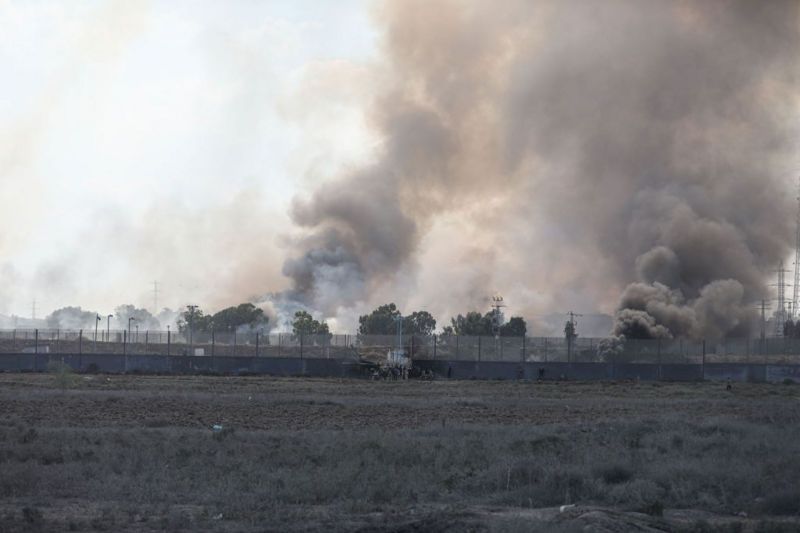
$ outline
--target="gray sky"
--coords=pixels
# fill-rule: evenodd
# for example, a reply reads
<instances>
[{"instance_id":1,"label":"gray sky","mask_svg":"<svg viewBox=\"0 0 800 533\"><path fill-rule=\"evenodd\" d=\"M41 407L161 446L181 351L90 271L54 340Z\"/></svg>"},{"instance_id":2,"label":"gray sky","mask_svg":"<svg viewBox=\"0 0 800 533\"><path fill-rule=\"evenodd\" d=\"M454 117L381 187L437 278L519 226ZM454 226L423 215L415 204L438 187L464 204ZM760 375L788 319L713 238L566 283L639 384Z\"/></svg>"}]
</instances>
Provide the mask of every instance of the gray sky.
<instances>
[{"instance_id":1,"label":"gray sky","mask_svg":"<svg viewBox=\"0 0 800 533\"><path fill-rule=\"evenodd\" d=\"M285 318L299 305L330 321L333 331L353 331L359 314L392 300L405 312L427 309L444 325L456 313L488 309L490 295L505 296L508 314L532 318L552 311L615 312L624 293L630 324L711 324L724 334L737 331L748 315L718 327L717 319L748 308L768 290L770 272L793 246L795 181L800 170L799 9L791 0L757 4L746 1L531 0L219 1L0 1L0 198L0 314L29 315L35 298L39 317L68 304L104 313L125 302L153 309L153 280L160 284L159 308L199 304L208 312L250 300Z\"/></svg>"},{"instance_id":2,"label":"gray sky","mask_svg":"<svg viewBox=\"0 0 800 533\"><path fill-rule=\"evenodd\" d=\"M287 207L290 199L332 169L366 156L373 141L363 121L359 72L375 59L376 33L366 2L155 2L105 1L35 2L0 0L0 190L7 206L0 213L0 313L30 315L32 299L38 300L38 315L67 304L103 309L125 302L152 307L152 280L160 281L162 296L158 306L177 306L192 301L207 305L222 305L253 296L247 292L282 289L280 236L288 227ZM258 249L259 265L237 265L236 256L246 247ZM243 289L236 278L257 273L264 278ZM323 89L327 98L312 97ZM240 225L231 237L231 224Z\"/></svg>"}]
</instances>

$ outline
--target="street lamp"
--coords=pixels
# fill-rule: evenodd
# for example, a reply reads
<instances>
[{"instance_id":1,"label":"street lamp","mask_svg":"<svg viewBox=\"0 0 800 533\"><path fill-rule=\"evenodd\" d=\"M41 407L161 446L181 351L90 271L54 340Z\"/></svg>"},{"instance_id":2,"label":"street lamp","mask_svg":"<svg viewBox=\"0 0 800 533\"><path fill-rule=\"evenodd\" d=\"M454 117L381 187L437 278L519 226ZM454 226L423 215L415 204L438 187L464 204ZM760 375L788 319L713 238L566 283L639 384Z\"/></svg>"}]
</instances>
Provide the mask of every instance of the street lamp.
<instances>
[{"instance_id":1,"label":"street lamp","mask_svg":"<svg viewBox=\"0 0 800 533\"><path fill-rule=\"evenodd\" d=\"M132 341L131 336L131 321L135 321L137 320L133 317L129 317L128 320L128 341L130 342Z\"/></svg>"},{"instance_id":2,"label":"street lamp","mask_svg":"<svg viewBox=\"0 0 800 533\"><path fill-rule=\"evenodd\" d=\"M101 318L98 313L97 315L96 313L96 319L94 337L94 351L96 352L97 341L98 325L101 320Z\"/></svg>"}]
</instances>

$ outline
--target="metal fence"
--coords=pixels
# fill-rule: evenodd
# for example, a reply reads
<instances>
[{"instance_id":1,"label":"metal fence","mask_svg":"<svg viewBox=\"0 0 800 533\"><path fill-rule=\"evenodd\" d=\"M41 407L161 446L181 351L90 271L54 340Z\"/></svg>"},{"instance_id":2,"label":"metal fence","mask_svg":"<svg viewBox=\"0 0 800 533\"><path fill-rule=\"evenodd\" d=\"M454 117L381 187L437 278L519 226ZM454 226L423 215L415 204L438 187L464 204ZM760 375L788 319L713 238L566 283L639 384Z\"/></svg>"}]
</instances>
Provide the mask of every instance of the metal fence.
<instances>
[{"instance_id":1,"label":"metal fence","mask_svg":"<svg viewBox=\"0 0 800 533\"><path fill-rule=\"evenodd\" d=\"M717 341L668 340L664 339L620 341L612 338L578 338L569 343L565 338L541 337L480 337L443 335L417 336L403 336L403 350L417 360L435 360L505 362L576 362L651 363L800 363L800 339L780 338L754 339L724 339ZM290 358L363 359L383 362L390 351L399 349L396 336L366 335L308 335L219 332L188 334L184 332L162 331L84 330L17 329L0 331L0 353L107 354L281 357Z\"/></svg>"}]
</instances>

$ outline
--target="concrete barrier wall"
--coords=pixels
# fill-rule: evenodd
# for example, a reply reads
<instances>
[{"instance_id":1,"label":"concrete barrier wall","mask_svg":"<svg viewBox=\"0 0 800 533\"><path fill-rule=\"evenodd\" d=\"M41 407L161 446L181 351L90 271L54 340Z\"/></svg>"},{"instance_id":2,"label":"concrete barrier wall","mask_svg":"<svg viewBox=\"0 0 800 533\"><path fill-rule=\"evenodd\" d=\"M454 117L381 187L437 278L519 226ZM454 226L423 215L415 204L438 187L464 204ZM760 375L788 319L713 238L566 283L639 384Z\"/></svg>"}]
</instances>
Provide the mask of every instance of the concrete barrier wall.
<instances>
[{"instance_id":1,"label":"concrete barrier wall","mask_svg":"<svg viewBox=\"0 0 800 533\"><path fill-rule=\"evenodd\" d=\"M632 364L544 362L495 362L422 360L414 362L416 366L442 377L456 379L510 379L587 380L701 381L780 382L788 380L800 383L800 365L774 365L739 363L687 364ZM98 354L0 354L0 372L44 372L52 361L62 362L78 372L180 374L224 374L228 375L265 374L283 376L354 377L368 375L356 361L321 358L270 358L239 356L185 356Z\"/></svg>"}]
</instances>

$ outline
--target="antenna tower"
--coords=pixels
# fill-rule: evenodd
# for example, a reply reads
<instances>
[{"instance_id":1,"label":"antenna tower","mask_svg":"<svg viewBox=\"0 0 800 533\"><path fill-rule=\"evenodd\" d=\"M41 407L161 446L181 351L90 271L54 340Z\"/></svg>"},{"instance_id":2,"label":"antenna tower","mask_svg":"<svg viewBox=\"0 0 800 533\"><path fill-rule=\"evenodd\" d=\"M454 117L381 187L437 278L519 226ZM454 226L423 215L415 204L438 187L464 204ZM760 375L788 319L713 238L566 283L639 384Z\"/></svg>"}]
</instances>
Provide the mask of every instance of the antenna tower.
<instances>
[{"instance_id":1,"label":"antenna tower","mask_svg":"<svg viewBox=\"0 0 800 533\"><path fill-rule=\"evenodd\" d=\"M503 297L499 295L492 296L493 321L493 332L495 337L499 336L499 332L501 324L502 311L501 310L505 305L503 302Z\"/></svg>"},{"instance_id":2,"label":"antenna tower","mask_svg":"<svg viewBox=\"0 0 800 533\"><path fill-rule=\"evenodd\" d=\"M783 262L781 262L777 270L778 278L777 289L778 287L778 297L777 308L775 312L775 337L782 337L784 334L784 326L787 320L786 299L785 294L787 285L785 281L785 274L789 271L783 268Z\"/></svg>"},{"instance_id":3,"label":"antenna tower","mask_svg":"<svg viewBox=\"0 0 800 533\"><path fill-rule=\"evenodd\" d=\"M798 180L798 194L797 198L798 204L798 210L796 216L796 243L794 267L794 279L792 305L792 313L790 313L790 318L793 318L792 314L797 314L800 310L797 305L800 304L800 177Z\"/></svg>"}]
</instances>

